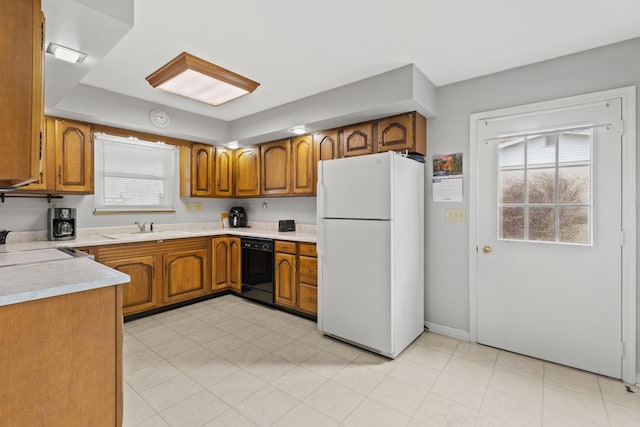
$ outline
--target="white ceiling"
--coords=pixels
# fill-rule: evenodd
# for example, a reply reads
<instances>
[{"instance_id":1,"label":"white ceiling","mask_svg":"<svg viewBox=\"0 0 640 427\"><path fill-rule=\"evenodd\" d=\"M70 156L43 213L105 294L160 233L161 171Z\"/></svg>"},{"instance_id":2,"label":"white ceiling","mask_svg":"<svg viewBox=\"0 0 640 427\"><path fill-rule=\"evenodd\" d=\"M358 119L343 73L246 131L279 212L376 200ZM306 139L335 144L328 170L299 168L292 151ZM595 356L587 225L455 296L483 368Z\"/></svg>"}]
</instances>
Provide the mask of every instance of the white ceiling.
<instances>
[{"instance_id":1,"label":"white ceiling","mask_svg":"<svg viewBox=\"0 0 640 427\"><path fill-rule=\"evenodd\" d=\"M112 0L118 7L109 15L118 37L91 21L99 2L92 0L42 0L47 18L47 39L78 48L90 54L81 72L65 72L48 58L45 84L51 88L69 88L80 83L159 104L227 121L233 120L412 63L437 86L443 85L557 57L640 36L640 0L543 0L529 1L507 0L327 0L310 2L297 0L254 0L232 1L190 0L135 0L133 28L119 21L132 0ZM214 107L155 90L145 81L146 77L183 50L259 82L260 86L254 93L219 107ZM119 40L104 46L109 37Z\"/></svg>"}]
</instances>

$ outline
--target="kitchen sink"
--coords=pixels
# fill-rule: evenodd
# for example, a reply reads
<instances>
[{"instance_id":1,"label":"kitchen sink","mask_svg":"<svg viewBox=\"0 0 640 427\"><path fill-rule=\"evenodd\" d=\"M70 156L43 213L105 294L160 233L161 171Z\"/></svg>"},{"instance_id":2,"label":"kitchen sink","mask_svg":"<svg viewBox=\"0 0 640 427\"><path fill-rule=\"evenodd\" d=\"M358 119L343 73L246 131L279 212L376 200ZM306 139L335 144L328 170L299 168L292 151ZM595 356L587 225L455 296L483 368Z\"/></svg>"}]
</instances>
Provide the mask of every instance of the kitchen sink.
<instances>
[{"instance_id":1,"label":"kitchen sink","mask_svg":"<svg viewBox=\"0 0 640 427\"><path fill-rule=\"evenodd\" d=\"M189 233L183 231L175 230L164 230L166 231L141 232L135 232L119 234L113 234L103 235L103 237L118 240L147 240L160 239L164 237L175 236L185 236Z\"/></svg>"}]
</instances>

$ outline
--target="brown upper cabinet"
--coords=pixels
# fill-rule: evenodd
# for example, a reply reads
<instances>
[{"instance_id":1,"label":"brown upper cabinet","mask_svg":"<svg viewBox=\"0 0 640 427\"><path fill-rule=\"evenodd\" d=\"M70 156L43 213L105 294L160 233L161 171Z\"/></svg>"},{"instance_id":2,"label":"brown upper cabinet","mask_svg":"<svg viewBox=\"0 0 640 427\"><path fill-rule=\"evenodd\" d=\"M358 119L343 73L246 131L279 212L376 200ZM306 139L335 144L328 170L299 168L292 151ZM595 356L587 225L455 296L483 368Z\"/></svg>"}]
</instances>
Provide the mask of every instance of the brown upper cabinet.
<instances>
[{"instance_id":1,"label":"brown upper cabinet","mask_svg":"<svg viewBox=\"0 0 640 427\"><path fill-rule=\"evenodd\" d=\"M312 135L303 135L292 139L292 195L315 195L315 177L316 163L314 160L314 147Z\"/></svg>"},{"instance_id":2,"label":"brown upper cabinet","mask_svg":"<svg viewBox=\"0 0 640 427\"><path fill-rule=\"evenodd\" d=\"M261 187L260 184L260 146L254 146L242 147L235 150L234 155L234 184L235 182L234 196L239 197L251 197L259 196Z\"/></svg>"},{"instance_id":3,"label":"brown upper cabinet","mask_svg":"<svg viewBox=\"0 0 640 427\"><path fill-rule=\"evenodd\" d=\"M215 182L214 195L217 197L233 197L233 152L231 149L223 147L215 147Z\"/></svg>"},{"instance_id":4,"label":"brown upper cabinet","mask_svg":"<svg viewBox=\"0 0 640 427\"><path fill-rule=\"evenodd\" d=\"M392 151L406 151L426 155L426 118L416 112L412 112L379 120L376 122L377 138L377 152Z\"/></svg>"},{"instance_id":5,"label":"brown upper cabinet","mask_svg":"<svg viewBox=\"0 0 640 427\"><path fill-rule=\"evenodd\" d=\"M11 0L0 0L0 60L2 64L0 72L0 115L2 122L0 129L0 144L2 151L0 158L0 186L9 186L20 185L37 179L40 171L39 157L42 134L43 108L43 88L42 75L44 24L40 0L29 0L16 2Z\"/></svg>"},{"instance_id":6,"label":"brown upper cabinet","mask_svg":"<svg viewBox=\"0 0 640 427\"><path fill-rule=\"evenodd\" d=\"M212 197L214 194L214 185L213 181L214 173L214 147L203 144L193 144L191 150L191 196L198 197Z\"/></svg>"},{"instance_id":7,"label":"brown upper cabinet","mask_svg":"<svg viewBox=\"0 0 640 427\"><path fill-rule=\"evenodd\" d=\"M261 155L261 168L262 178L261 195L265 196L276 195L289 195L291 192L291 143L290 139L281 140L265 143L260 145Z\"/></svg>"},{"instance_id":8,"label":"brown upper cabinet","mask_svg":"<svg viewBox=\"0 0 640 427\"><path fill-rule=\"evenodd\" d=\"M45 128L42 150L42 170L37 181L20 190L37 192L60 193L92 194L94 189L93 180L93 148L91 128L88 124L62 119L47 117L45 121Z\"/></svg>"},{"instance_id":9,"label":"brown upper cabinet","mask_svg":"<svg viewBox=\"0 0 640 427\"><path fill-rule=\"evenodd\" d=\"M313 139L315 147L315 162L323 160L329 160L339 158L341 157L340 149L339 136L338 138L339 133L337 129L317 132L313 135Z\"/></svg>"},{"instance_id":10,"label":"brown upper cabinet","mask_svg":"<svg viewBox=\"0 0 640 427\"><path fill-rule=\"evenodd\" d=\"M369 154L373 153L374 144L373 143L373 138L374 122L368 122L349 126L343 128L342 133L341 143L343 150L343 156L346 157Z\"/></svg>"}]
</instances>

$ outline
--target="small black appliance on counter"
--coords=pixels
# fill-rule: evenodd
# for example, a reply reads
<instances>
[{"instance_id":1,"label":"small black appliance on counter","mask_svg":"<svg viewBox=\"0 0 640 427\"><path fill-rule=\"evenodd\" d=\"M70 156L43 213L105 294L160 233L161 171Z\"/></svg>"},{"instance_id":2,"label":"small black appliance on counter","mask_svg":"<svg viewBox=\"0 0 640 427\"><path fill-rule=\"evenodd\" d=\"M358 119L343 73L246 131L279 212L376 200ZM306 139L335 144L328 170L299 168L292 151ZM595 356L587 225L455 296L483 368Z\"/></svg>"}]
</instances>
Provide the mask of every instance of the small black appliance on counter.
<instances>
[{"instance_id":1,"label":"small black appliance on counter","mask_svg":"<svg viewBox=\"0 0 640 427\"><path fill-rule=\"evenodd\" d=\"M293 220L279 220L278 223L278 231L281 232L288 232L295 231L295 221Z\"/></svg>"},{"instance_id":2,"label":"small black appliance on counter","mask_svg":"<svg viewBox=\"0 0 640 427\"><path fill-rule=\"evenodd\" d=\"M248 227L248 220L245 209L242 207L231 207L229 214L229 224L231 228Z\"/></svg>"},{"instance_id":3,"label":"small black appliance on counter","mask_svg":"<svg viewBox=\"0 0 640 427\"><path fill-rule=\"evenodd\" d=\"M76 237L76 226L75 222L76 218L76 208L48 208L48 216L47 220L48 228L48 240L74 240Z\"/></svg>"}]
</instances>

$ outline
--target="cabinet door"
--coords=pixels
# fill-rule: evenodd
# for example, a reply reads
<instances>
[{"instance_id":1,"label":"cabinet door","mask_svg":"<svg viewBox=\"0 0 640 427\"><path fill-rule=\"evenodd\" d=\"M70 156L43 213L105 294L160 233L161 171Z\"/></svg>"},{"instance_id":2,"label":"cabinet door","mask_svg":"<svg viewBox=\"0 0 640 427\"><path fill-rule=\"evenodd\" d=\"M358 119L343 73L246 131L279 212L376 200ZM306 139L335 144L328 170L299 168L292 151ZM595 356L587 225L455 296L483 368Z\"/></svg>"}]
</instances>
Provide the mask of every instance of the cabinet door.
<instances>
[{"instance_id":1,"label":"cabinet door","mask_svg":"<svg viewBox=\"0 0 640 427\"><path fill-rule=\"evenodd\" d=\"M233 197L233 171L232 167L233 163L232 159L233 151L230 149L222 147L215 147L215 182L214 195L217 197Z\"/></svg>"},{"instance_id":2,"label":"cabinet door","mask_svg":"<svg viewBox=\"0 0 640 427\"><path fill-rule=\"evenodd\" d=\"M231 237L233 238L229 238L229 269L228 271L229 285L231 289L237 292L241 292L242 284L242 273L241 275L242 267L242 259L240 238Z\"/></svg>"},{"instance_id":3,"label":"cabinet door","mask_svg":"<svg viewBox=\"0 0 640 427\"><path fill-rule=\"evenodd\" d=\"M410 113L379 120L377 123L377 129L378 151L406 150L413 151L414 144L413 125L413 115Z\"/></svg>"},{"instance_id":4,"label":"cabinet door","mask_svg":"<svg viewBox=\"0 0 640 427\"><path fill-rule=\"evenodd\" d=\"M191 195L195 197L210 197L214 195L213 187L214 171L214 150L212 146L201 144L193 144L191 151Z\"/></svg>"},{"instance_id":5,"label":"cabinet door","mask_svg":"<svg viewBox=\"0 0 640 427\"><path fill-rule=\"evenodd\" d=\"M24 187L21 187L19 191L25 191L43 193L50 191L55 191L55 130L55 119L48 117L43 122L43 136L39 150L39 172L37 181Z\"/></svg>"},{"instance_id":6,"label":"cabinet door","mask_svg":"<svg viewBox=\"0 0 640 427\"><path fill-rule=\"evenodd\" d=\"M0 139L2 147L0 158L0 185L14 185L37 179L39 172L39 150L42 127L43 101L42 88L42 50L44 29L40 0L21 1L1 0L0 5L0 61L0 119L2 123L0 127Z\"/></svg>"},{"instance_id":7,"label":"cabinet door","mask_svg":"<svg viewBox=\"0 0 640 427\"><path fill-rule=\"evenodd\" d=\"M317 285L317 258L313 257L306 256L300 255L298 269L299 267L299 281L311 285Z\"/></svg>"},{"instance_id":8,"label":"cabinet door","mask_svg":"<svg viewBox=\"0 0 640 427\"><path fill-rule=\"evenodd\" d=\"M292 168L292 191L294 195L314 195L316 187L315 175L316 165L314 161L314 149L312 135L304 135L299 137L294 138L292 144L293 155Z\"/></svg>"},{"instance_id":9,"label":"cabinet door","mask_svg":"<svg viewBox=\"0 0 640 427\"><path fill-rule=\"evenodd\" d=\"M128 315L148 310L156 306L157 298L157 289L155 277L155 256L141 256L107 261L102 264L129 275L131 279L130 282L122 286L123 300L123 315Z\"/></svg>"},{"instance_id":10,"label":"cabinet door","mask_svg":"<svg viewBox=\"0 0 640 427\"><path fill-rule=\"evenodd\" d=\"M234 176L235 190L234 195L238 197L260 196L260 150L258 146L236 148L234 162Z\"/></svg>"},{"instance_id":11,"label":"cabinet door","mask_svg":"<svg viewBox=\"0 0 640 427\"><path fill-rule=\"evenodd\" d=\"M275 303L284 306L292 308L296 308L297 295L296 294L296 286L297 282L296 277L296 256L292 254L280 253L275 253L275 260L274 278L275 282Z\"/></svg>"},{"instance_id":12,"label":"cabinet door","mask_svg":"<svg viewBox=\"0 0 640 427\"><path fill-rule=\"evenodd\" d=\"M291 143L289 139L260 144L261 152L261 162L262 180L261 195L287 195L291 193Z\"/></svg>"},{"instance_id":13,"label":"cabinet door","mask_svg":"<svg viewBox=\"0 0 640 427\"><path fill-rule=\"evenodd\" d=\"M55 148L56 170L56 183L55 187L56 191L87 193L93 193L93 181L92 177L93 163L93 155L90 126L84 124L63 120L55 120Z\"/></svg>"},{"instance_id":14,"label":"cabinet door","mask_svg":"<svg viewBox=\"0 0 640 427\"><path fill-rule=\"evenodd\" d=\"M299 297L298 306L299 310L303 311L310 314L317 315L317 287L303 283L299 283Z\"/></svg>"},{"instance_id":15,"label":"cabinet door","mask_svg":"<svg viewBox=\"0 0 640 427\"><path fill-rule=\"evenodd\" d=\"M229 286L229 237L216 237L212 239L212 285L213 291L217 291L225 289Z\"/></svg>"},{"instance_id":16,"label":"cabinet door","mask_svg":"<svg viewBox=\"0 0 640 427\"><path fill-rule=\"evenodd\" d=\"M315 162L322 160L329 160L339 158L341 157L338 133L338 129L316 132L313 137L315 148Z\"/></svg>"},{"instance_id":17,"label":"cabinet door","mask_svg":"<svg viewBox=\"0 0 640 427\"><path fill-rule=\"evenodd\" d=\"M373 153L373 122L364 123L345 127L342 134L342 144L344 157L368 154Z\"/></svg>"},{"instance_id":18,"label":"cabinet door","mask_svg":"<svg viewBox=\"0 0 640 427\"><path fill-rule=\"evenodd\" d=\"M163 264L164 268L163 283L163 302L168 303L178 302L206 294L206 266L208 265L206 261L207 253L207 249L194 249L179 252L175 252L163 254Z\"/></svg>"}]
</instances>

